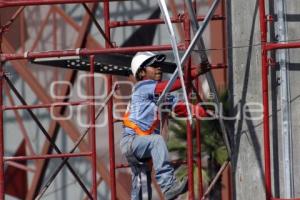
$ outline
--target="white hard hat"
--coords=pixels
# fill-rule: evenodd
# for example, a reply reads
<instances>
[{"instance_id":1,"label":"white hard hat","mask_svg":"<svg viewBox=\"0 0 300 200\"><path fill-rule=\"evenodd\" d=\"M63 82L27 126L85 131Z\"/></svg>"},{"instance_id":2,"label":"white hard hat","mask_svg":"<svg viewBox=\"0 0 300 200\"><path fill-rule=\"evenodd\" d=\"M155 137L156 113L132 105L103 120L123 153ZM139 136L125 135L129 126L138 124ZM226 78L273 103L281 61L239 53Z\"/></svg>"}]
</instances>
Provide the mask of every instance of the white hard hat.
<instances>
[{"instance_id":1,"label":"white hard hat","mask_svg":"<svg viewBox=\"0 0 300 200\"><path fill-rule=\"evenodd\" d=\"M163 54L155 54L151 52L147 51L148 52L140 52L136 53L136 54L133 58L131 64L131 70L134 76L135 78L137 74L137 73L140 68L148 66L156 62L162 62L165 60L166 56Z\"/></svg>"}]
</instances>

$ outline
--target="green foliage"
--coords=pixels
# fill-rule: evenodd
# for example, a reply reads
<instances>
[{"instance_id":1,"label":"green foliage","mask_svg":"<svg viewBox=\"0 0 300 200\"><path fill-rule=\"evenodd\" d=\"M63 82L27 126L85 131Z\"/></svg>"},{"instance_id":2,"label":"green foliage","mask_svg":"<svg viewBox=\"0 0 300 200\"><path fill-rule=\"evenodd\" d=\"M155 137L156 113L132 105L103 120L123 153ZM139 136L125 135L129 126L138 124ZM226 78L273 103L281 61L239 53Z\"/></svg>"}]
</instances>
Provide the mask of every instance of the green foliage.
<instances>
[{"instance_id":1,"label":"green foliage","mask_svg":"<svg viewBox=\"0 0 300 200\"><path fill-rule=\"evenodd\" d=\"M208 164L207 169L202 169L202 176L205 183L208 183L211 178L215 175L216 168L224 163L228 158L227 150L223 141L222 135L219 124L218 119L212 120L201 120L201 150L202 148L201 156L205 155L209 157L210 164ZM186 120L171 120L169 129L171 132L169 140L167 144L170 152L176 152L181 160L186 160ZM222 103L223 111L223 115L227 116L229 105L227 92L219 97ZM196 148L197 141L196 140L196 132L195 119L192 126L193 134L193 141L194 157L198 156L197 155ZM180 169L179 172L178 177L182 177L187 176L187 169ZM197 168L195 167L194 171L196 172ZM196 173L194 177L198 177ZM196 184L199 181L195 181Z\"/></svg>"}]
</instances>

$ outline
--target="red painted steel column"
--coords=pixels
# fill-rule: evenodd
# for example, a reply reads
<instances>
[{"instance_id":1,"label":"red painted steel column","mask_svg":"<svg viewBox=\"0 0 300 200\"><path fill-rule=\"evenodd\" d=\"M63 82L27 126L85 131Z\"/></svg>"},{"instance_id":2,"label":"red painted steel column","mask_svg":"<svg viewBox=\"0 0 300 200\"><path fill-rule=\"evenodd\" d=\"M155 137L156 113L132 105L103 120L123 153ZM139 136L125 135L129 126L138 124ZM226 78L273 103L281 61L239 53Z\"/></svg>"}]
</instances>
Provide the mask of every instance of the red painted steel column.
<instances>
[{"instance_id":1,"label":"red painted steel column","mask_svg":"<svg viewBox=\"0 0 300 200\"><path fill-rule=\"evenodd\" d=\"M198 198L199 200L202 199L203 193L203 188L202 171L202 158L201 149L202 151L201 144L201 122L200 120L196 120L196 136L197 154L197 161L196 159L197 164L199 184L198 187ZM195 83L196 87L196 91L198 94L199 90L199 79L196 79Z\"/></svg>"},{"instance_id":2,"label":"red painted steel column","mask_svg":"<svg viewBox=\"0 0 300 200\"><path fill-rule=\"evenodd\" d=\"M187 119L187 156L188 176L188 181L189 199L194 200L194 183L193 164L193 136L192 125ZM189 16L185 5L184 29L185 47L187 49L190 43L190 21L188 16ZM191 56L187 61L185 69L185 80L189 80L189 81L186 86L187 92L189 94L191 94L191 80L190 76L191 64Z\"/></svg>"},{"instance_id":3,"label":"red painted steel column","mask_svg":"<svg viewBox=\"0 0 300 200\"><path fill-rule=\"evenodd\" d=\"M109 151L110 171L110 178L111 196L111 200L115 200L116 198L116 186L115 165L115 159L114 138L114 132L113 115L112 111L113 107L113 98L111 98L108 103L108 118L109 138ZM109 2L110 1L106 0L104 2L104 11L105 29L105 33L108 40L110 41L110 30L109 23L110 25L109 6ZM108 92L112 91L112 75L108 75L107 78L108 78L107 83L107 90ZM105 47L110 49L110 45L106 40L105 45Z\"/></svg>"},{"instance_id":4,"label":"red painted steel column","mask_svg":"<svg viewBox=\"0 0 300 200\"><path fill-rule=\"evenodd\" d=\"M0 200L4 200L5 193L4 184L4 140L3 115L3 77L4 73L2 64L3 64L1 59L2 49L2 39L3 33L1 27L1 21L0 24Z\"/></svg>"},{"instance_id":5,"label":"red painted steel column","mask_svg":"<svg viewBox=\"0 0 300 200\"><path fill-rule=\"evenodd\" d=\"M91 125L90 129L92 150L92 195L94 199L95 200L97 199L97 157L96 150L97 152L96 145L96 130L95 125L96 121L95 116L95 92L94 73L94 60L95 56L91 54L90 59L90 78L89 82L90 86L89 90L90 92L90 127Z\"/></svg>"},{"instance_id":6,"label":"red painted steel column","mask_svg":"<svg viewBox=\"0 0 300 200\"><path fill-rule=\"evenodd\" d=\"M196 159L198 174L198 198L199 200L202 199L203 193L203 188L202 171L202 165L201 142L201 122L200 120L196 120L196 137L197 155L197 161ZM199 91L199 79L198 77L195 81L196 89L197 94ZM195 11L196 17L197 15L197 5L196 0L193 0L193 7ZM198 103L198 100L197 101Z\"/></svg>"},{"instance_id":7,"label":"red painted steel column","mask_svg":"<svg viewBox=\"0 0 300 200\"><path fill-rule=\"evenodd\" d=\"M197 153L197 164L199 184L198 187L198 199L200 200L202 198L203 194L203 189L202 172L202 168L201 151L201 123L198 119L196 122L196 135Z\"/></svg>"},{"instance_id":8,"label":"red painted steel column","mask_svg":"<svg viewBox=\"0 0 300 200\"><path fill-rule=\"evenodd\" d=\"M262 52L261 56L262 68L262 85L263 105L264 109L263 114L263 121L264 149L265 171L265 178L266 196L266 200L270 200L272 196L271 193L271 171L270 152L269 119L269 112L268 91L268 69L267 52L266 48L267 38L267 23L265 11L265 4L264 0L259 0L259 15L260 19L261 39L261 44Z\"/></svg>"}]
</instances>

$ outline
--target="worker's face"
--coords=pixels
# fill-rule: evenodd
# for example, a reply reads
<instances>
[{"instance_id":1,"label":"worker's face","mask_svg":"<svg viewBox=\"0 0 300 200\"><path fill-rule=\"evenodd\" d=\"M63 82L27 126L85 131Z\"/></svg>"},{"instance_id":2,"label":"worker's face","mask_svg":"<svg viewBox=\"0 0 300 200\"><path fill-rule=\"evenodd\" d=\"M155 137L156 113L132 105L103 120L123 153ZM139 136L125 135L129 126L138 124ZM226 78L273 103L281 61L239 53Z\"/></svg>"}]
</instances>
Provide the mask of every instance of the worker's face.
<instances>
[{"instance_id":1,"label":"worker's face","mask_svg":"<svg viewBox=\"0 0 300 200\"><path fill-rule=\"evenodd\" d=\"M145 78L148 79L159 81L163 80L162 79L162 72L160 67L148 66L146 66L144 71L145 73Z\"/></svg>"}]
</instances>

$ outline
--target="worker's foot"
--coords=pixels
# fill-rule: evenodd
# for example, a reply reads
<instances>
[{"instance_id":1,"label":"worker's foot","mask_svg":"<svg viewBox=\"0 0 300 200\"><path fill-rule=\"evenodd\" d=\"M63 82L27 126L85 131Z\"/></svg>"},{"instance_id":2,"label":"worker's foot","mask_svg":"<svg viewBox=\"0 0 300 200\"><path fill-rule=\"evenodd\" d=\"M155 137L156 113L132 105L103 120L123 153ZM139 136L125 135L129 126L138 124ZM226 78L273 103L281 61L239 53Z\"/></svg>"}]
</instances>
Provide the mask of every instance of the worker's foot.
<instances>
[{"instance_id":1,"label":"worker's foot","mask_svg":"<svg viewBox=\"0 0 300 200\"><path fill-rule=\"evenodd\" d=\"M184 178L183 180L179 182L180 181L175 181L175 182L164 194L166 200L173 200L179 196L180 195L186 192L188 188L188 183L187 185L188 181L187 178Z\"/></svg>"}]
</instances>

